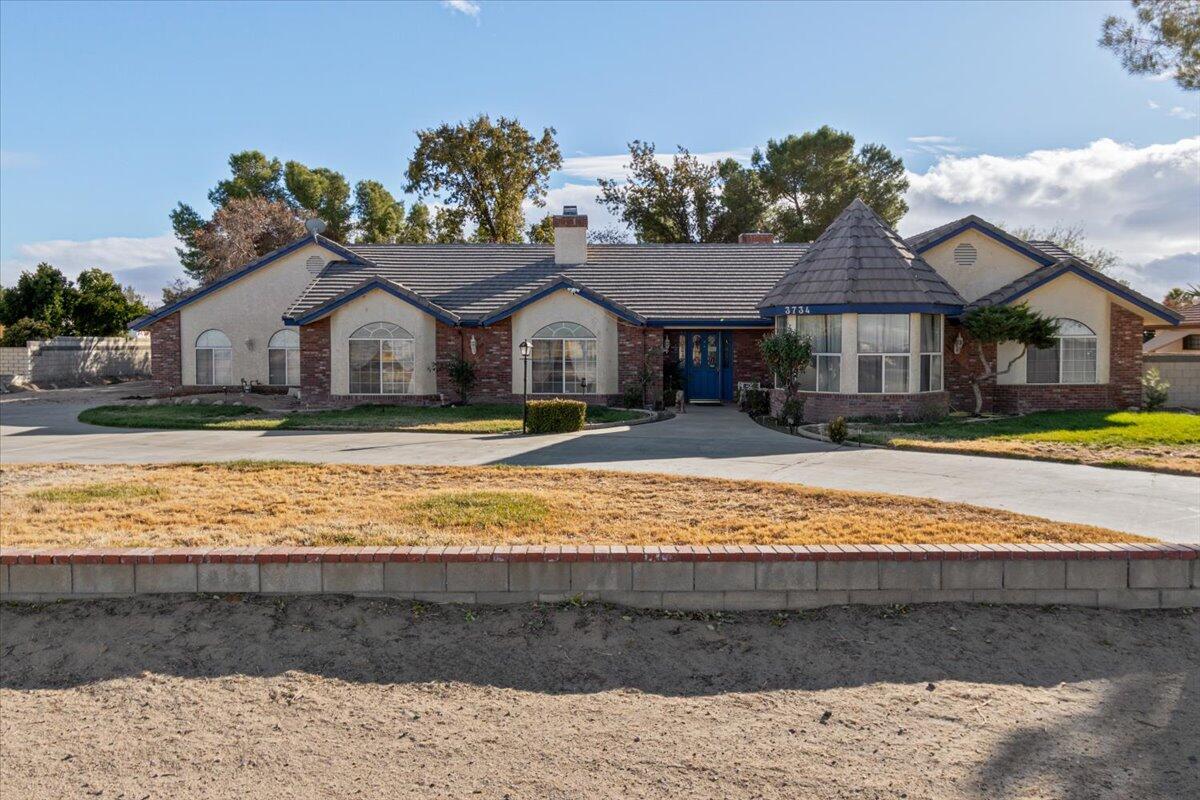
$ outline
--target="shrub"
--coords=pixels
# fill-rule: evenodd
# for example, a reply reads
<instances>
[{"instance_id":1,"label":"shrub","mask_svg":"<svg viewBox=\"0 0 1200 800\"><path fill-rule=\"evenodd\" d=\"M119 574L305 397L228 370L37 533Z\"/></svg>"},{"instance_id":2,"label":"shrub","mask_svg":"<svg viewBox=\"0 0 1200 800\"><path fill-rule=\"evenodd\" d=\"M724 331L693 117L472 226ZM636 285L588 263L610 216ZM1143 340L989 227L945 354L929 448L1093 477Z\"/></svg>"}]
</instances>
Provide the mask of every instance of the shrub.
<instances>
[{"instance_id":1,"label":"shrub","mask_svg":"<svg viewBox=\"0 0 1200 800\"><path fill-rule=\"evenodd\" d=\"M644 401L644 390L642 384L632 384L626 386L623 393L623 403L626 408L642 408Z\"/></svg>"},{"instance_id":2,"label":"shrub","mask_svg":"<svg viewBox=\"0 0 1200 800\"><path fill-rule=\"evenodd\" d=\"M1152 411L1161 407L1167 402L1170 383L1162 379L1157 368L1151 368L1143 375L1141 380L1144 392L1144 410Z\"/></svg>"},{"instance_id":3,"label":"shrub","mask_svg":"<svg viewBox=\"0 0 1200 800\"><path fill-rule=\"evenodd\" d=\"M25 347L28 341L43 340L52 338L54 334L50 325L46 322L25 317L18 320L5 328L0 342L0 346L9 347Z\"/></svg>"},{"instance_id":4,"label":"shrub","mask_svg":"<svg viewBox=\"0 0 1200 800\"><path fill-rule=\"evenodd\" d=\"M751 389L742 390L741 409L756 418L770 415L770 390L764 389Z\"/></svg>"},{"instance_id":5,"label":"shrub","mask_svg":"<svg viewBox=\"0 0 1200 800\"><path fill-rule=\"evenodd\" d=\"M528 402L528 432L532 434L559 433L581 431L585 426L587 405L581 401L556 398L545 400L532 400Z\"/></svg>"},{"instance_id":6,"label":"shrub","mask_svg":"<svg viewBox=\"0 0 1200 800\"><path fill-rule=\"evenodd\" d=\"M848 433L848 426L845 418L840 416L829 422L827 428L827 434L830 440L835 443L840 444L846 440Z\"/></svg>"},{"instance_id":7,"label":"shrub","mask_svg":"<svg viewBox=\"0 0 1200 800\"><path fill-rule=\"evenodd\" d=\"M781 423L792 429L798 426L803 420L804 399L797 397L793 397L785 400L782 405L779 417Z\"/></svg>"},{"instance_id":8,"label":"shrub","mask_svg":"<svg viewBox=\"0 0 1200 800\"><path fill-rule=\"evenodd\" d=\"M458 395L461 403L465 405L469 403L469 399L477 382L477 371L474 363L456 354L451 357L446 365L448 376Z\"/></svg>"}]
</instances>

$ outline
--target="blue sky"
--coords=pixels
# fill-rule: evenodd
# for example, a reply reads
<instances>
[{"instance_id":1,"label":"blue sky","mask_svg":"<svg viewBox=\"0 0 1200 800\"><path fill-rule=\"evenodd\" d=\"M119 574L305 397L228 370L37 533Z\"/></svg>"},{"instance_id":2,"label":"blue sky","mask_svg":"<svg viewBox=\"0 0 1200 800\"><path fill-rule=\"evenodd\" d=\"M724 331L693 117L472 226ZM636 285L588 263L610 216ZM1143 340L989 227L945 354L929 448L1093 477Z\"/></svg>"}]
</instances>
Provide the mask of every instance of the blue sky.
<instances>
[{"instance_id":1,"label":"blue sky","mask_svg":"<svg viewBox=\"0 0 1200 800\"><path fill-rule=\"evenodd\" d=\"M606 223L591 201L595 177L619 173L626 142L636 137L701 153L744 155L767 139L831 124L902 154L914 180L905 234L970 212L1013 224L1083 224L1094 241L1116 250L1127 262L1125 277L1150 292L1200 273L1200 99L1167 81L1131 77L1095 42L1106 13L1128 14L1128 3L629 4L463 2L454 3L364 4L0 4L0 277L8 285L20 269L45 258L71 271L97 263L150 294L177 268L170 257L168 211L180 199L205 209L204 194L224 173L228 153L249 148L343 171L351 181L376 177L398 194L416 130L483 112L516 116L529 127L554 126L568 164L555 179L551 203L576 202Z\"/></svg>"}]
</instances>

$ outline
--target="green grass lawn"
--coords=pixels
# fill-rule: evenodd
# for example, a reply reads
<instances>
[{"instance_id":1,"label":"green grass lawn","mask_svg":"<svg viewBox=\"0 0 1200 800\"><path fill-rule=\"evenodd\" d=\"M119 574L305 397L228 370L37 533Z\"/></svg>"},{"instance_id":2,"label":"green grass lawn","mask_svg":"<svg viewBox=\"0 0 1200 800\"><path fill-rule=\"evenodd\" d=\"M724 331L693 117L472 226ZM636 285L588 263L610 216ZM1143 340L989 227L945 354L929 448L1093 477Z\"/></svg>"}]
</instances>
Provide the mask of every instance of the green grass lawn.
<instances>
[{"instance_id":1,"label":"green grass lawn","mask_svg":"<svg viewBox=\"0 0 1200 800\"><path fill-rule=\"evenodd\" d=\"M110 405L85 410L79 416L80 422L117 427L190 429L407 431L461 433L500 433L521 429L522 407L515 404L477 404L449 407L362 405L353 408L311 412L294 412L281 416L269 416L257 407L207 404L132 406ZM641 418L642 414L630 410L588 406L587 422L592 424L624 421Z\"/></svg>"},{"instance_id":2,"label":"green grass lawn","mask_svg":"<svg viewBox=\"0 0 1200 800\"><path fill-rule=\"evenodd\" d=\"M1037 412L1021 417L968 422L960 419L913 425L887 424L868 425L851 436L854 440L906 449L944 450L987 455L1001 455L1200 475L1200 415L1169 412L1079 411Z\"/></svg>"}]
</instances>

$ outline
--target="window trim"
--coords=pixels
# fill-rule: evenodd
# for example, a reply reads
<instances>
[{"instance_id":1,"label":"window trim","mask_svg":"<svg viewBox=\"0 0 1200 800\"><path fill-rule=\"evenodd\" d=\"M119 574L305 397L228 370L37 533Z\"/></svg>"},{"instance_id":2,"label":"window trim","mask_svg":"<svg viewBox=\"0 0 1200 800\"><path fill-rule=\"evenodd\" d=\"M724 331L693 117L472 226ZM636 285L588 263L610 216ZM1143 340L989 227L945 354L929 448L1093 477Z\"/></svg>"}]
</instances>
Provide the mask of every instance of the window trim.
<instances>
[{"instance_id":1,"label":"window trim","mask_svg":"<svg viewBox=\"0 0 1200 800\"><path fill-rule=\"evenodd\" d=\"M1044 381L1031 381L1029 373L1029 354L1032 349L1025 354L1026 370L1025 381L1026 385L1045 386L1080 386L1099 385L1099 350L1098 343L1099 337L1091 327L1077 320L1070 318L1058 318L1054 320L1060 324L1059 334L1054 337L1055 341L1054 347L1057 351L1057 380L1052 382ZM1065 350L1060 342L1064 339L1070 339L1074 341L1085 341L1090 339L1093 344L1092 350L1094 355L1092 367L1093 380L1089 381L1063 381L1063 359ZM1088 331L1088 333L1076 333L1062 334L1061 322L1073 323Z\"/></svg>"},{"instance_id":2,"label":"window trim","mask_svg":"<svg viewBox=\"0 0 1200 800\"><path fill-rule=\"evenodd\" d=\"M561 342L560 367L560 390L548 391L537 391L532 376L530 381L531 389L530 394L542 396L553 396L564 395L585 396L597 393L596 389L599 381L599 352L598 339L591 329L579 323L567 321L558 321L545 325L530 337L530 342ZM565 343L569 341L592 343L591 359L587 359L587 347L584 347L585 368L590 366L592 371L592 380L590 384L584 379L584 391L567 391L567 349ZM560 325L571 325L591 335L589 336L579 336L541 335ZM530 356L531 368L536 359L531 350Z\"/></svg>"},{"instance_id":3,"label":"window trim","mask_svg":"<svg viewBox=\"0 0 1200 800\"><path fill-rule=\"evenodd\" d=\"M194 348L194 369L195 385L202 386L228 386L233 385L232 368L232 347L231 340L221 329L206 329L196 337ZM228 383L216 383L217 373L216 353L224 350L227 354L228 374ZM208 353L211 382L201 382L200 377L200 362L202 352ZM200 342L210 334L217 334L226 344L213 344Z\"/></svg>"},{"instance_id":4,"label":"window trim","mask_svg":"<svg viewBox=\"0 0 1200 800\"><path fill-rule=\"evenodd\" d=\"M361 325L347 339L347 394L355 396L404 396L414 394L416 371L416 356L415 339L407 329L395 323L378 321ZM412 343L409 352L411 361L406 391L398 392L384 392L384 377L383 342L405 342ZM351 346L355 342L375 342L377 346L378 369L377 374L379 391L354 391L353 365L350 355ZM366 330L377 326L386 326L393 329L392 333L401 333L405 336L393 336L358 335Z\"/></svg>"},{"instance_id":5,"label":"window trim","mask_svg":"<svg viewBox=\"0 0 1200 800\"><path fill-rule=\"evenodd\" d=\"M944 315L925 314L920 314L918 345L919 351L918 355L920 372L918 378L917 393L928 393L945 391L944 360L944 323L945 319ZM927 317L933 317L937 320L938 328L938 349L926 351L924 347L923 334L923 320ZM938 388L921 389L924 365L927 357L932 364L932 356L937 356L938 364ZM931 367L930 372L930 385L932 386L933 371Z\"/></svg>"},{"instance_id":6,"label":"window trim","mask_svg":"<svg viewBox=\"0 0 1200 800\"><path fill-rule=\"evenodd\" d=\"M1200 334L1188 334L1181 338L1181 350L1190 352L1200 350Z\"/></svg>"},{"instance_id":7,"label":"window trim","mask_svg":"<svg viewBox=\"0 0 1200 800\"><path fill-rule=\"evenodd\" d=\"M800 392L841 394L841 372L842 350L833 351L813 351L810 367L814 374L813 389L801 388ZM821 317L824 321L825 331L825 338L828 339L828 318L838 318L838 340L841 343L844 329L844 319L842 314L813 314L811 315L794 315L795 323L793 330L800 334L801 319ZM832 388L822 387L821 359L836 359L838 366L838 386Z\"/></svg>"}]
</instances>

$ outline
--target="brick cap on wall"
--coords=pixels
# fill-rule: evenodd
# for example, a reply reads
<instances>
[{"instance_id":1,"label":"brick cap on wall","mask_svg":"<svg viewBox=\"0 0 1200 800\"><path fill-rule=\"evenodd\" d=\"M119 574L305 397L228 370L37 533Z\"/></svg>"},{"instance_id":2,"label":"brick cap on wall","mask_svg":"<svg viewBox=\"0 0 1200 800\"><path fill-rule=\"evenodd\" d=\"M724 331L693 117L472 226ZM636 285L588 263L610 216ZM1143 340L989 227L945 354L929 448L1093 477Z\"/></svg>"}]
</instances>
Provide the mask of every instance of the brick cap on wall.
<instances>
[{"instance_id":1,"label":"brick cap on wall","mask_svg":"<svg viewBox=\"0 0 1200 800\"><path fill-rule=\"evenodd\" d=\"M714 545L710 546L538 545L438 547L278 547L166 548L66 548L44 549L0 548L0 565L33 564L303 563L340 562L627 562L835 561L1141 559L1200 559L1200 544L1144 543L1115 543L1111 544L1055 544L859 545Z\"/></svg>"}]
</instances>

